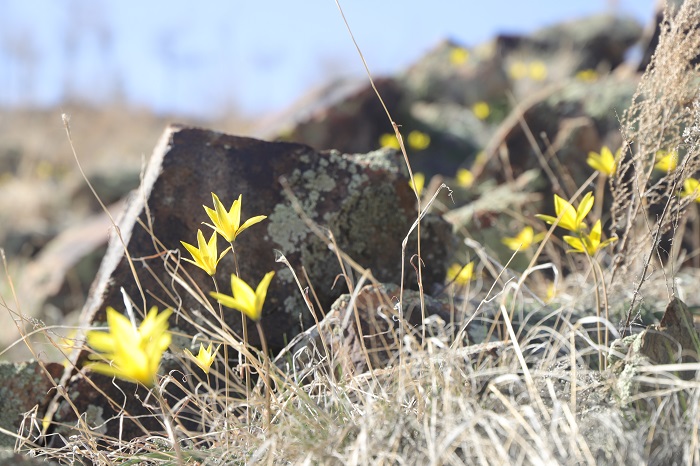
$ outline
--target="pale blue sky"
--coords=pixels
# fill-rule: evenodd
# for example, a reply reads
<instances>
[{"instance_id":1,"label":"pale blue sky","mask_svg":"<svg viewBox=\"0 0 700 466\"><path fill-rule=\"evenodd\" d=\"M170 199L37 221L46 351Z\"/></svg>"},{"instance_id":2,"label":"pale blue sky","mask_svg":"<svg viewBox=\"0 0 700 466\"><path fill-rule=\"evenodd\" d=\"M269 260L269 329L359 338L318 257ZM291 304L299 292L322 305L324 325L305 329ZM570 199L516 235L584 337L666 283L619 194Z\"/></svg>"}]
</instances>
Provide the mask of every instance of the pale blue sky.
<instances>
[{"instance_id":1,"label":"pale blue sky","mask_svg":"<svg viewBox=\"0 0 700 466\"><path fill-rule=\"evenodd\" d=\"M233 106L249 113L262 113L284 108L313 86L333 76L360 75L363 69L333 0L240 0L195 2L183 0L0 0L0 105L57 104L66 93L97 102L120 94L130 103L160 111L206 116ZM374 74L394 73L408 65L446 36L470 46L486 41L498 32L528 32L548 24L610 10L638 18L645 25L651 16L655 0L431 0L346 0L341 3L355 35Z\"/></svg>"}]
</instances>

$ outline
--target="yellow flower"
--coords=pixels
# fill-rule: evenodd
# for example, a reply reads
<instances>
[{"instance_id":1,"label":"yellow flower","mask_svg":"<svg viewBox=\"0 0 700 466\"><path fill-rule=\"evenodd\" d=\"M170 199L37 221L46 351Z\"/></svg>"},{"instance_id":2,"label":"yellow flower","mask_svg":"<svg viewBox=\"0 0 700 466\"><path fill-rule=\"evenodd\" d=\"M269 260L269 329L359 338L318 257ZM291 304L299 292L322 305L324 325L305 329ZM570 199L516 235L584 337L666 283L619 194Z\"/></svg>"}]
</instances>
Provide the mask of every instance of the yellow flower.
<instances>
[{"instance_id":1,"label":"yellow flower","mask_svg":"<svg viewBox=\"0 0 700 466\"><path fill-rule=\"evenodd\" d=\"M463 266L456 263L452 264L447 271L447 277L449 281L453 281L459 285L464 285L470 282L474 278L473 275L474 263L473 261Z\"/></svg>"},{"instance_id":2,"label":"yellow flower","mask_svg":"<svg viewBox=\"0 0 700 466\"><path fill-rule=\"evenodd\" d=\"M183 241L181 243L191 255L193 260L184 258L184 260L198 266L211 276L215 274L218 263L231 248L229 247L217 256L217 232L215 231L208 242L205 241L202 231L198 229L197 235L198 247L192 245Z\"/></svg>"},{"instance_id":3,"label":"yellow flower","mask_svg":"<svg viewBox=\"0 0 700 466\"><path fill-rule=\"evenodd\" d=\"M469 51L462 47L455 47L450 50L449 59L450 63L457 66L461 65L467 62L469 58Z\"/></svg>"},{"instance_id":4,"label":"yellow flower","mask_svg":"<svg viewBox=\"0 0 700 466\"><path fill-rule=\"evenodd\" d=\"M545 237L545 233L534 234L533 228L529 226L525 226L515 237L506 237L502 239L502 243L510 249L514 251L521 251L529 248L533 245L539 243Z\"/></svg>"},{"instance_id":5,"label":"yellow flower","mask_svg":"<svg viewBox=\"0 0 700 466\"><path fill-rule=\"evenodd\" d=\"M212 292L209 294L224 306L238 310L256 322L260 320L264 303L269 285L275 273L273 271L266 274L260 282L255 291L246 283L234 274L231 275L231 282L232 294L231 296L220 293Z\"/></svg>"},{"instance_id":6,"label":"yellow flower","mask_svg":"<svg viewBox=\"0 0 700 466\"><path fill-rule=\"evenodd\" d=\"M556 297L557 293L557 289L554 282L548 282L546 289L546 294L544 299L545 303L549 303Z\"/></svg>"},{"instance_id":7,"label":"yellow flower","mask_svg":"<svg viewBox=\"0 0 700 466\"><path fill-rule=\"evenodd\" d=\"M409 133L407 138L410 149L411 148L418 151L426 149L430 145L431 139L429 135L418 130L414 130Z\"/></svg>"},{"instance_id":8,"label":"yellow flower","mask_svg":"<svg viewBox=\"0 0 700 466\"><path fill-rule=\"evenodd\" d=\"M676 151L669 151L661 150L656 152L656 163L654 166L655 169L662 171L669 172L675 170L677 166L678 162L678 155Z\"/></svg>"},{"instance_id":9,"label":"yellow flower","mask_svg":"<svg viewBox=\"0 0 700 466\"><path fill-rule=\"evenodd\" d=\"M241 214L242 194L238 199L234 201L228 213L216 194L212 193L214 205L214 209L204 206L206 212L214 225L204 223L212 228L230 243L234 242L237 236L246 229L253 225L262 221L267 217L263 215L253 217L247 220L241 225Z\"/></svg>"},{"instance_id":10,"label":"yellow flower","mask_svg":"<svg viewBox=\"0 0 700 466\"><path fill-rule=\"evenodd\" d=\"M95 356L105 362L97 362L91 363L87 366L95 372L151 387L155 385L157 373L163 354L170 344L171 336L168 330L168 319L172 312L169 308L159 314L155 305L150 310L138 329L133 326L129 319L111 307L106 308L109 331L91 331L86 334L87 343L95 350L103 354Z\"/></svg>"},{"instance_id":11,"label":"yellow flower","mask_svg":"<svg viewBox=\"0 0 700 466\"><path fill-rule=\"evenodd\" d=\"M212 343L209 343L208 347L205 349L202 343L200 343L200 347L198 355L196 357L191 353L189 349L184 350L185 354L207 374L209 374L210 368L216 357L219 347L212 352Z\"/></svg>"},{"instance_id":12,"label":"yellow flower","mask_svg":"<svg viewBox=\"0 0 700 466\"><path fill-rule=\"evenodd\" d=\"M516 61L510 65L508 73L511 79L516 80L520 80L526 77L527 73L527 66L524 62L520 61Z\"/></svg>"},{"instance_id":13,"label":"yellow flower","mask_svg":"<svg viewBox=\"0 0 700 466\"><path fill-rule=\"evenodd\" d=\"M470 170L463 168L457 169L456 179L458 186L465 188L469 187L473 184L474 176Z\"/></svg>"},{"instance_id":14,"label":"yellow flower","mask_svg":"<svg viewBox=\"0 0 700 466\"><path fill-rule=\"evenodd\" d=\"M472 107L472 111L477 118L481 120L484 120L488 118L490 114L490 109L489 104L483 101L475 102Z\"/></svg>"},{"instance_id":15,"label":"yellow flower","mask_svg":"<svg viewBox=\"0 0 700 466\"><path fill-rule=\"evenodd\" d=\"M542 81L546 79L547 75L547 68L545 64L541 61L534 61L529 64L529 75L532 80L537 81Z\"/></svg>"},{"instance_id":16,"label":"yellow flower","mask_svg":"<svg viewBox=\"0 0 700 466\"><path fill-rule=\"evenodd\" d=\"M692 177L685 180L683 184L683 189L681 192L681 196L692 196L696 202L700 203L700 181Z\"/></svg>"},{"instance_id":17,"label":"yellow flower","mask_svg":"<svg viewBox=\"0 0 700 466\"><path fill-rule=\"evenodd\" d=\"M588 234L580 234L580 237L564 236L563 240L573 248L566 252L585 253L592 256L599 250L617 240L617 238L611 238L601 243L601 235L602 227L599 219Z\"/></svg>"},{"instance_id":18,"label":"yellow flower","mask_svg":"<svg viewBox=\"0 0 700 466\"><path fill-rule=\"evenodd\" d=\"M397 139L395 134L391 133L385 133L380 136L379 143L382 148L392 148L398 150L400 149L400 145Z\"/></svg>"},{"instance_id":19,"label":"yellow flower","mask_svg":"<svg viewBox=\"0 0 700 466\"><path fill-rule=\"evenodd\" d=\"M581 81L588 82L592 82L597 80L599 76L597 72L595 70L591 69L586 69L580 71L576 73L575 78Z\"/></svg>"},{"instance_id":20,"label":"yellow flower","mask_svg":"<svg viewBox=\"0 0 700 466\"><path fill-rule=\"evenodd\" d=\"M585 217L590 211L594 203L594 197L590 191L582 199L577 209L556 194L554 196L556 216L555 217L539 214L535 216L549 224L554 224L559 217L561 217L558 226L573 232L578 232L588 227L584 222Z\"/></svg>"},{"instance_id":21,"label":"yellow flower","mask_svg":"<svg viewBox=\"0 0 700 466\"><path fill-rule=\"evenodd\" d=\"M612 176L615 174L617 166L617 161L619 158L621 152L621 148L617 150L614 156L613 155L607 146L603 146L600 151L600 154L592 151L588 153L587 164L594 169L607 176Z\"/></svg>"},{"instance_id":22,"label":"yellow flower","mask_svg":"<svg viewBox=\"0 0 700 466\"><path fill-rule=\"evenodd\" d=\"M425 176L423 173L417 172L418 173L414 173L415 187L414 186L413 181L409 181L409 186L416 191L417 195L420 196L423 190L425 183Z\"/></svg>"}]
</instances>

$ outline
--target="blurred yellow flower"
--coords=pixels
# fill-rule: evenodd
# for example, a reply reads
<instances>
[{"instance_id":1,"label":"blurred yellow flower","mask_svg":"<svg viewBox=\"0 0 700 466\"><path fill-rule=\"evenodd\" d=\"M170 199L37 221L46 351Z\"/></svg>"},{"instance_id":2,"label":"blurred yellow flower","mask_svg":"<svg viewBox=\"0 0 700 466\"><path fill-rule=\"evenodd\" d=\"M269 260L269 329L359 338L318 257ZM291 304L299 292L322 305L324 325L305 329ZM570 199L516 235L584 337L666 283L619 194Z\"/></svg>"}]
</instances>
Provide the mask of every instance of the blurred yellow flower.
<instances>
[{"instance_id":1,"label":"blurred yellow flower","mask_svg":"<svg viewBox=\"0 0 700 466\"><path fill-rule=\"evenodd\" d=\"M678 156L677 152L673 150L671 151L660 150L655 153L656 163L654 166L654 168L660 171L670 172L677 168L678 160Z\"/></svg>"},{"instance_id":2,"label":"blurred yellow flower","mask_svg":"<svg viewBox=\"0 0 700 466\"><path fill-rule=\"evenodd\" d=\"M599 219L588 234L580 233L580 237L563 236L564 241L573 248L566 252L585 253L592 256L599 250L617 240L617 238L611 238L601 243L602 226Z\"/></svg>"},{"instance_id":3,"label":"blurred yellow flower","mask_svg":"<svg viewBox=\"0 0 700 466\"><path fill-rule=\"evenodd\" d=\"M223 305L230 308L238 310L256 322L261 319L263 307L269 285L275 273L276 272L272 271L265 275L258 285L255 291L244 281L234 274L231 274L231 281L232 295L227 295L216 292L210 292L210 295Z\"/></svg>"},{"instance_id":4,"label":"blurred yellow flower","mask_svg":"<svg viewBox=\"0 0 700 466\"><path fill-rule=\"evenodd\" d=\"M543 61L534 61L529 64L529 76L532 80L537 81L544 81L547 77L547 68Z\"/></svg>"},{"instance_id":5,"label":"blurred yellow flower","mask_svg":"<svg viewBox=\"0 0 700 466\"><path fill-rule=\"evenodd\" d=\"M546 289L546 293L544 301L548 304L556 297L557 293L557 289L554 282L548 282Z\"/></svg>"},{"instance_id":6,"label":"blurred yellow flower","mask_svg":"<svg viewBox=\"0 0 700 466\"><path fill-rule=\"evenodd\" d=\"M212 236L208 242L204 239L202 231L198 229L197 233L198 247L192 245L183 241L181 243L191 255L193 260L185 258L182 259L193 264L202 269L211 276L215 275L218 263L231 248L230 246L218 256L217 243L217 231L213 232Z\"/></svg>"},{"instance_id":7,"label":"blurred yellow flower","mask_svg":"<svg viewBox=\"0 0 700 466\"><path fill-rule=\"evenodd\" d=\"M502 243L507 247L513 251L523 251L538 243L544 239L545 233L543 232L535 235L532 226L526 226L514 237L508 237L502 238Z\"/></svg>"},{"instance_id":8,"label":"blurred yellow flower","mask_svg":"<svg viewBox=\"0 0 700 466\"><path fill-rule=\"evenodd\" d=\"M198 355L195 357L188 348L184 350L184 351L187 356L191 360L207 374L209 374L210 368L216 357L219 348L218 346L216 350L212 351L212 343L210 342L206 350L201 342L200 347Z\"/></svg>"},{"instance_id":9,"label":"blurred yellow flower","mask_svg":"<svg viewBox=\"0 0 700 466\"><path fill-rule=\"evenodd\" d=\"M409 133L407 138L408 144L410 148L418 151L423 150L429 147L431 140L430 136L427 134L417 130L414 130Z\"/></svg>"},{"instance_id":10,"label":"blurred yellow flower","mask_svg":"<svg viewBox=\"0 0 700 466\"><path fill-rule=\"evenodd\" d=\"M450 63L457 66L461 65L467 62L469 58L469 52L466 48L460 47L455 47L450 50L449 59Z\"/></svg>"},{"instance_id":11,"label":"blurred yellow flower","mask_svg":"<svg viewBox=\"0 0 700 466\"><path fill-rule=\"evenodd\" d=\"M591 82L596 81L599 77L598 73L595 70L591 69L586 69L580 71L576 73L575 78L581 81L587 82Z\"/></svg>"},{"instance_id":12,"label":"blurred yellow flower","mask_svg":"<svg viewBox=\"0 0 700 466\"><path fill-rule=\"evenodd\" d=\"M409 181L409 185L417 194L419 196L421 195L425 184L425 176L423 173L417 172L418 173L414 173L415 187L414 186L413 181Z\"/></svg>"},{"instance_id":13,"label":"blurred yellow flower","mask_svg":"<svg viewBox=\"0 0 700 466\"><path fill-rule=\"evenodd\" d=\"M169 308L159 314L156 307L152 307L138 329L134 327L128 318L109 306L106 311L109 332L99 331L91 331L87 333L86 338L88 345L101 354L90 356L105 361L91 363L87 366L95 372L151 387L155 385L157 373L163 354L170 344L171 336L168 330L168 319L172 312Z\"/></svg>"},{"instance_id":14,"label":"blurred yellow flower","mask_svg":"<svg viewBox=\"0 0 700 466\"><path fill-rule=\"evenodd\" d=\"M241 216L242 194L233 203L228 212L216 194L212 193L214 205L214 209L203 206L213 224L204 224L212 228L230 243L234 242L238 235L251 226L267 218L263 215L252 217L241 224Z\"/></svg>"},{"instance_id":15,"label":"blurred yellow flower","mask_svg":"<svg viewBox=\"0 0 700 466\"><path fill-rule=\"evenodd\" d=\"M615 174L617 167L617 161L619 158L621 152L621 148L617 150L614 156L607 146L603 146L600 151L600 154L592 151L588 153L587 164L592 167L592 168L609 177Z\"/></svg>"},{"instance_id":16,"label":"blurred yellow flower","mask_svg":"<svg viewBox=\"0 0 700 466\"><path fill-rule=\"evenodd\" d=\"M380 136L379 143L381 148L392 148L398 150L400 149L400 145L398 140L395 134L391 133L385 133Z\"/></svg>"},{"instance_id":17,"label":"blurred yellow flower","mask_svg":"<svg viewBox=\"0 0 700 466\"><path fill-rule=\"evenodd\" d=\"M554 224L559 217L561 217L558 226L573 232L578 232L587 228L584 219L590 211L594 203L594 198L591 191L582 198L577 210L572 205L562 198L555 194L554 196L556 216L550 216L537 213L536 217L544 221L549 224Z\"/></svg>"},{"instance_id":18,"label":"blurred yellow flower","mask_svg":"<svg viewBox=\"0 0 700 466\"><path fill-rule=\"evenodd\" d=\"M508 72L510 78L514 80L519 80L524 79L527 75L528 70L527 66L524 62L520 61L514 61L510 66Z\"/></svg>"},{"instance_id":19,"label":"blurred yellow flower","mask_svg":"<svg viewBox=\"0 0 700 466\"><path fill-rule=\"evenodd\" d=\"M681 192L681 196L689 196L694 198L695 202L700 203L700 181L692 177L685 180L683 184L683 189Z\"/></svg>"},{"instance_id":20,"label":"blurred yellow flower","mask_svg":"<svg viewBox=\"0 0 700 466\"><path fill-rule=\"evenodd\" d=\"M472 111L477 118L481 120L484 120L488 118L490 114L490 108L487 102L480 101L472 104Z\"/></svg>"},{"instance_id":21,"label":"blurred yellow flower","mask_svg":"<svg viewBox=\"0 0 700 466\"><path fill-rule=\"evenodd\" d=\"M447 277L449 281L453 281L459 285L464 285L470 282L474 278L473 275L474 263L473 261L463 266L456 263L454 263L448 268L447 273Z\"/></svg>"},{"instance_id":22,"label":"blurred yellow flower","mask_svg":"<svg viewBox=\"0 0 700 466\"><path fill-rule=\"evenodd\" d=\"M456 181L459 186L463 188L467 188L471 186L474 181L474 177L473 173L469 170L465 168L461 168L457 170L456 177Z\"/></svg>"}]
</instances>

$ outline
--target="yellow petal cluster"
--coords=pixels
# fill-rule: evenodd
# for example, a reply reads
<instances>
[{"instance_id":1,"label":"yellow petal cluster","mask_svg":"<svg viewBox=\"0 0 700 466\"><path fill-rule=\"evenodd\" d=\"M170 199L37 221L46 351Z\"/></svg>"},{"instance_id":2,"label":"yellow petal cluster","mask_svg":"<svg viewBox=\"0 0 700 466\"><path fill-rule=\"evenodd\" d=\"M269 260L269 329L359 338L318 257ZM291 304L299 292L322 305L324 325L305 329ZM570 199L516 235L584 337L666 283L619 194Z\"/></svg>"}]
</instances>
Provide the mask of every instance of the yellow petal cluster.
<instances>
[{"instance_id":1,"label":"yellow petal cluster","mask_svg":"<svg viewBox=\"0 0 700 466\"><path fill-rule=\"evenodd\" d=\"M687 178L683 184L683 189L681 192L681 196L686 197L686 196L693 197L696 202L700 203L700 181L694 178Z\"/></svg>"},{"instance_id":2,"label":"yellow petal cluster","mask_svg":"<svg viewBox=\"0 0 700 466\"><path fill-rule=\"evenodd\" d=\"M188 348L184 350L185 354L199 367L207 374L209 374L210 368L216 357L219 347L212 351L212 343L209 343L208 347L205 349L202 343L200 343L200 347L198 355L195 357Z\"/></svg>"},{"instance_id":3,"label":"yellow petal cluster","mask_svg":"<svg viewBox=\"0 0 700 466\"><path fill-rule=\"evenodd\" d=\"M661 150L656 152L656 162L654 168L660 171L670 172L676 169L678 164L678 155L676 151L669 151Z\"/></svg>"},{"instance_id":4,"label":"yellow petal cluster","mask_svg":"<svg viewBox=\"0 0 700 466\"><path fill-rule=\"evenodd\" d=\"M587 227L584 220L592 208L594 203L594 197L590 191L582 199L578 208L574 208L571 204L562 198L555 194L554 198L556 217L540 214L535 216L549 224L554 224L559 217L558 226L567 230L574 232L578 232L586 229Z\"/></svg>"},{"instance_id":5,"label":"yellow petal cluster","mask_svg":"<svg viewBox=\"0 0 700 466\"><path fill-rule=\"evenodd\" d=\"M564 241L572 247L572 249L566 252L585 253L592 256L599 250L617 240L617 238L611 238L601 243L602 227L601 222L599 219L588 234L580 233L579 237L567 236L563 237Z\"/></svg>"},{"instance_id":6,"label":"yellow petal cluster","mask_svg":"<svg viewBox=\"0 0 700 466\"><path fill-rule=\"evenodd\" d=\"M211 276L215 275L218 263L231 248L230 247L225 250L219 255L217 249L217 232L215 231L209 241L205 241L202 231L198 230L197 234L198 248L188 243L181 241L181 243L188 251L194 260L186 259L182 259L199 267Z\"/></svg>"},{"instance_id":7,"label":"yellow petal cluster","mask_svg":"<svg viewBox=\"0 0 700 466\"><path fill-rule=\"evenodd\" d=\"M421 195L425 184L425 175L422 173L415 173L413 177L413 181L409 181L409 185L417 194L419 196ZM415 180L415 186L413 185Z\"/></svg>"},{"instance_id":8,"label":"yellow petal cluster","mask_svg":"<svg viewBox=\"0 0 700 466\"><path fill-rule=\"evenodd\" d=\"M228 212L216 194L212 193L214 205L214 209L204 206L206 212L213 224L205 224L212 228L230 243L233 243L239 234L251 226L262 221L267 217L263 215L252 217L241 224L241 214L242 194L235 200Z\"/></svg>"},{"instance_id":9,"label":"yellow petal cluster","mask_svg":"<svg viewBox=\"0 0 700 466\"><path fill-rule=\"evenodd\" d=\"M107 315L108 331L89 331L86 336L88 345L101 354L92 356L104 362L95 362L88 364L91 370L98 373L136 383L140 383L149 388L155 385L157 373L163 354L170 344L171 336L168 330L168 319L172 312L169 308L159 314L156 307L152 307L144 320L138 328L134 327L128 318L109 306L106 311Z\"/></svg>"},{"instance_id":10,"label":"yellow petal cluster","mask_svg":"<svg viewBox=\"0 0 700 466\"><path fill-rule=\"evenodd\" d=\"M619 158L621 152L621 148L617 150L614 156L608 147L606 146L601 148L600 154L592 151L588 153L587 164L592 167L592 168L609 177L613 176L616 172L617 166L617 161Z\"/></svg>"},{"instance_id":11,"label":"yellow petal cluster","mask_svg":"<svg viewBox=\"0 0 700 466\"><path fill-rule=\"evenodd\" d=\"M538 243L545 237L545 233L534 234L533 228L529 226L525 226L515 237L508 237L502 238L502 243L512 251L520 251L525 250Z\"/></svg>"},{"instance_id":12,"label":"yellow petal cluster","mask_svg":"<svg viewBox=\"0 0 700 466\"><path fill-rule=\"evenodd\" d=\"M450 266L447 271L447 277L449 281L453 281L459 285L464 285L470 282L474 278L473 273L474 267L474 263L473 261L463 266L459 264L455 263Z\"/></svg>"},{"instance_id":13,"label":"yellow petal cluster","mask_svg":"<svg viewBox=\"0 0 700 466\"><path fill-rule=\"evenodd\" d=\"M223 305L227 307L235 309L243 313L254 321L259 321L262 315L262 310L269 285L275 273L273 270L265 275L258 285L255 291L244 281L234 274L231 275L231 281L232 295L228 295L211 291L210 295Z\"/></svg>"}]
</instances>

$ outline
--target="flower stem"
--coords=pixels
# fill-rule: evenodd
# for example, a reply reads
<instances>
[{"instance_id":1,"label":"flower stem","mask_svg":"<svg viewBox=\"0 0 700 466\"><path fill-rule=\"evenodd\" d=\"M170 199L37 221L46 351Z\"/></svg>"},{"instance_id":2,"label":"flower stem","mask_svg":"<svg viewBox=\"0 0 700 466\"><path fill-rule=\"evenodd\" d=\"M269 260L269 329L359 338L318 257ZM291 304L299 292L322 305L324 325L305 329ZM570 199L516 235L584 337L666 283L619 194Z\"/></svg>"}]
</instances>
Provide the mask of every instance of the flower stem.
<instances>
[{"instance_id":1,"label":"flower stem","mask_svg":"<svg viewBox=\"0 0 700 466\"><path fill-rule=\"evenodd\" d=\"M256 323L257 330L261 341L264 366L263 373L265 389L265 420L266 430L269 430L271 423L271 397L270 374L270 361L268 353L268 349L266 340L262 326L258 320Z\"/></svg>"},{"instance_id":2,"label":"flower stem","mask_svg":"<svg viewBox=\"0 0 700 466\"><path fill-rule=\"evenodd\" d=\"M243 370L242 378L244 378L246 394L246 400L250 400L250 373L245 353L240 353L241 363ZM249 342L247 324L247 320L245 314L241 312L242 324L242 330L245 348L248 349ZM233 255L235 273L236 277L240 278L240 271L236 252L233 241L230 242L232 257ZM246 408L246 415L247 423L250 427L251 418L250 420L250 410Z\"/></svg>"},{"instance_id":3,"label":"flower stem","mask_svg":"<svg viewBox=\"0 0 700 466\"><path fill-rule=\"evenodd\" d=\"M228 346L224 340L223 344L224 350L224 371L225 387L224 410L225 414L224 419L228 416L228 412L229 388L229 376L230 372L229 363L228 350ZM225 323L222 304L218 303L219 307L221 323L222 327L225 327ZM212 276L216 292L219 293L219 290L217 282L214 276ZM208 379L208 373L207 376Z\"/></svg>"}]
</instances>

